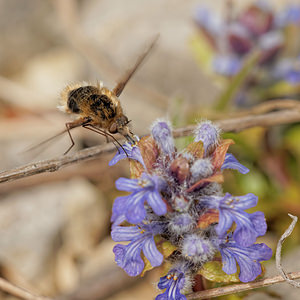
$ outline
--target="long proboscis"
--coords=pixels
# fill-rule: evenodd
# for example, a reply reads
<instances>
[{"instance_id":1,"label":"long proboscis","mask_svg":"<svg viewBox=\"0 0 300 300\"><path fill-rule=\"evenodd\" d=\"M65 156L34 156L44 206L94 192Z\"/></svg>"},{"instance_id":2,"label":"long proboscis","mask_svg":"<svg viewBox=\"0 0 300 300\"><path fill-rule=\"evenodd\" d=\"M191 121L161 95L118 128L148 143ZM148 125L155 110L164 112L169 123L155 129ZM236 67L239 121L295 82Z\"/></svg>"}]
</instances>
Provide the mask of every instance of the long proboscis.
<instances>
[{"instance_id":1,"label":"long proboscis","mask_svg":"<svg viewBox=\"0 0 300 300\"><path fill-rule=\"evenodd\" d=\"M156 35L147 49L138 59L133 67L127 71L119 81L115 88L113 89L113 93L118 97L120 96L126 85L133 75L135 73L146 57L150 52L153 48L157 41L159 37L159 33L158 35Z\"/></svg>"}]
</instances>

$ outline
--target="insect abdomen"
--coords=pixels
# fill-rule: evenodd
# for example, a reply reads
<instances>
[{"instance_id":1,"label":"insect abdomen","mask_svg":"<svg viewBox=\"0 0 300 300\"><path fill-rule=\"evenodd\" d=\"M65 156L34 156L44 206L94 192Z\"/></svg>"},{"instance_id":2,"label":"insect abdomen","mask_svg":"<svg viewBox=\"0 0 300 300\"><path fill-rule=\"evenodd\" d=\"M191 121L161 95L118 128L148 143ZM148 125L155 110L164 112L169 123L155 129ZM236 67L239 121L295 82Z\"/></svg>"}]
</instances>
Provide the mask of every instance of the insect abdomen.
<instances>
[{"instance_id":1,"label":"insect abdomen","mask_svg":"<svg viewBox=\"0 0 300 300\"><path fill-rule=\"evenodd\" d=\"M81 87L71 90L68 95L67 105L68 107L71 111L72 112L77 114L82 112L82 105L87 104L87 98L92 94L98 91L97 88L96 88L92 86L83 86L85 87Z\"/></svg>"},{"instance_id":2,"label":"insect abdomen","mask_svg":"<svg viewBox=\"0 0 300 300\"><path fill-rule=\"evenodd\" d=\"M94 94L89 96L90 103L91 103L90 107L93 112L97 115L101 115L99 116L104 120L109 120L115 117L116 115L116 111L112 101L109 97L103 94L99 95L100 94Z\"/></svg>"}]
</instances>

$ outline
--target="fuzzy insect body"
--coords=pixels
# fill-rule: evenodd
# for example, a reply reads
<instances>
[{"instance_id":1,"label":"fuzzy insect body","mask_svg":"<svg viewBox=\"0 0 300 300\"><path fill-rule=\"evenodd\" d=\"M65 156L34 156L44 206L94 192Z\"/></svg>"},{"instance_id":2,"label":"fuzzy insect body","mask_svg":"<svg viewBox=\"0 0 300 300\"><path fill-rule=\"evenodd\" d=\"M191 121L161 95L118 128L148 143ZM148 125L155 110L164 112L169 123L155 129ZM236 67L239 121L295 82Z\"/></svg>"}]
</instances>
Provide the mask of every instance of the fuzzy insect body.
<instances>
[{"instance_id":1,"label":"fuzzy insect body","mask_svg":"<svg viewBox=\"0 0 300 300\"><path fill-rule=\"evenodd\" d=\"M137 138L130 130L128 124L130 122L124 113L120 102L119 97L130 79L144 60L154 46L159 36L156 36L147 49L137 60L131 69L129 69L119 81L112 91L111 90L103 86L102 82L98 82L95 86L87 83L78 83L69 85L61 92L61 102L58 108L64 112L75 116L75 120L65 124L66 129L33 147L26 150L29 151L35 148L41 146L59 136L67 132L71 141L71 145L64 154L68 153L75 144L70 131L72 129L81 126L106 137L107 141L109 137L122 148L127 156L126 150L123 147L113 135L118 133L124 136L131 145L137 142Z\"/></svg>"},{"instance_id":2,"label":"fuzzy insect body","mask_svg":"<svg viewBox=\"0 0 300 300\"><path fill-rule=\"evenodd\" d=\"M78 127L81 119L84 126L90 125L108 132L112 134L119 133L126 137L130 142L134 142L135 140L127 125L129 123L128 119L124 114L118 97L111 91L105 87L102 86L102 83L98 83L96 86L85 84L80 84L70 85L65 88L62 93L62 104L59 108L64 112L78 116L77 121L79 120Z\"/></svg>"},{"instance_id":3,"label":"fuzzy insect body","mask_svg":"<svg viewBox=\"0 0 300 300\"><path fill-rule=\"evenodd\" d=\"M122 147L112 134L118 133L122 135L132 144L136 142L136 137L130 130L128 126L129 121L127 117L124 113L119 99L118 99L129 80L136 71L157 41L158 35L152 42L146 51L138 59L133 67L122 77L113 90L110 90L103 86L102 82L92 85L86 83L80 84L73 84L68 86L62 91L61 96L62 101L59 109L69 114L71 114L77 117L73 122L66 123L66 130L68 133L72 143L68 150L64 153L66 154L75 144L71 135L70 130L76 127L81 126L104 136L108 139L109 137Z\"/></svg>"}]
</instances>

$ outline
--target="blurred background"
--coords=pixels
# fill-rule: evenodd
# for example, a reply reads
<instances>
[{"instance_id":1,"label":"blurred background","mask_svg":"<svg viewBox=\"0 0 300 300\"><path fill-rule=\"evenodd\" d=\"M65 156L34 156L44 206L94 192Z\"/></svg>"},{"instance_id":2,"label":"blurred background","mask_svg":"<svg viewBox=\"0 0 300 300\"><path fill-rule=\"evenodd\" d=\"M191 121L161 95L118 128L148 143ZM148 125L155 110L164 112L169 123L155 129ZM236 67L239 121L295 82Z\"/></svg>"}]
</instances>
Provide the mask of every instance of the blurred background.
<instances>
[{"instance_id":1,"label":"blurred background","mask_svg":"<svg viewBox=\"0 0 300 300\"><path fill-rule=\"evenodd\" d=\"M35 161L54 158L63 154L70 144L69 138L64 136L41 148L28 152L24 151L62 130L70 118L57 110L61 91L67 84L85 81L94 84L101 79L108 88L113 87L125 71L131 67L156 34L161 34L157 45L125 89L120 98L126 114L132 121L132 129L137 135L147 134L152 121L160 117L168 117L176 128L192 124L203 118L217 119L227 118L230 114L271 99L299 99L300 83L300 1L255 1L193 0L188 1L168 0L43 0L0 0L0 167L2 171ZM110 213L113 199L120 194L113 185L119 176L129 177L128 163L124 161L113 167L107 167L113 155L103 155L95 160L70 166L53 173L41 174L0 185L0 275L8 280L33 292L61 299L153 299L158 292L155 287L162 272L158 267L143 278L131 278L115 264L112 250L114 243L110 237ZM300 216L300 142L300 124L267 128L253 128L238 134L224 134L224 137L234 139L236 144L230 149L238 159L252 171L247 176L226 170L224 190L237 195L254 192L260 199L257 209L265 212L269 230L264 240L274 251L278 239L290 222L287 212ZM297 290L282 284L249 294L230 296L221 299L267 299L271 298L298 299ZM290 272L300 270L299 226L284 246L284 264ZM83 148L105 143L105 138L78 127L72 132L76 144L71 153ZM267 275L276 274L273 261L266 263ZM190 140L185 138L177 141L179 149ZM13 299L0 291L0 299Z\"/></svg>"}]
</instances>

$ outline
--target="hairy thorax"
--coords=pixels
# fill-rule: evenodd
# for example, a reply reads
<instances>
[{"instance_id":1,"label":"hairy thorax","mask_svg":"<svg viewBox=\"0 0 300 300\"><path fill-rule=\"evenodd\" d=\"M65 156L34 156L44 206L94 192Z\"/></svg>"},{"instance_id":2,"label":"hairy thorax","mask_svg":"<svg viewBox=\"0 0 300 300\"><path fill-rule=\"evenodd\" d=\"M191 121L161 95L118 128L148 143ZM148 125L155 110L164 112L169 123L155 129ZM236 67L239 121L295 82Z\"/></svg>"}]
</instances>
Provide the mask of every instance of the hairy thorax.
<instances>
[{"instance_id":1,"label":"hairy thorax","mask_svg":"<svg viewBox=\"0 0 300 300\"><path fill-rule=\"evenodd\" d=\"M96 126L103 128L107 128L119 118L123 113L120 103L118 99L111 91L104 87L102 87L100 83L96 86L88 85L84 85L76 84L78 85L69 86L62 92L63 110L69 113L77 115L82 118L86 118L90 119L90 123Z\"/></svg>"}]
</instances>

